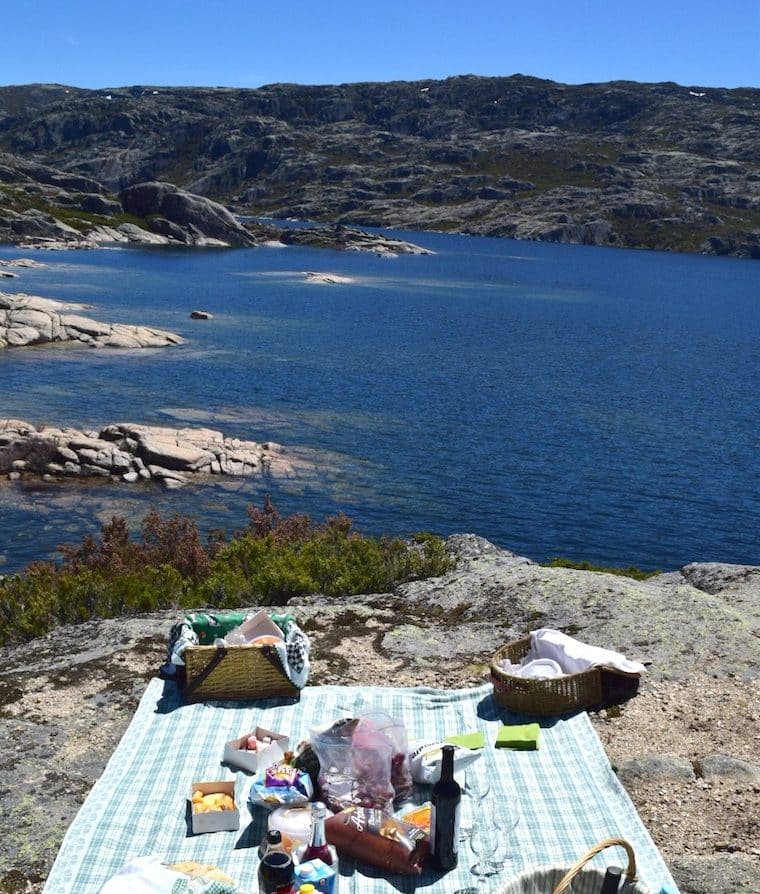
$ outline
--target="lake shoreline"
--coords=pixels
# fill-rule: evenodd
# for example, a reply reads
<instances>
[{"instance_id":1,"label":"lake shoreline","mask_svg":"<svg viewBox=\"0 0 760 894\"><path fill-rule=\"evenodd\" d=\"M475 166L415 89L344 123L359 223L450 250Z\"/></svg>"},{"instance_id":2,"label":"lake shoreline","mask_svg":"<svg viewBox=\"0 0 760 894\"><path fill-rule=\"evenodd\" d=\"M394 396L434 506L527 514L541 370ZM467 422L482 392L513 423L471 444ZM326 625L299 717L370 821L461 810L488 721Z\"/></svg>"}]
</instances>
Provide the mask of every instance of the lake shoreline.
<instances>
[{"instance_id":1,"label":"lake shoreline","mask_svg":"<svg viewBox=\"0 0 760 894\"><path fill-rule=\"evenodd\" d=\"M269 492L282 513L306 512L316 519L344 510L366 534L451 533L452 521L526 555L671 570L697 559L753 564L759 555L751 534L760 522L752 492L753 444L745 410L760 385L753 347L760 335L753 268L708 257L426 234L416 241L436 254L400 256L391 262L372 253L287 245L275 251L163 248L28 254L28 260L45 267L6 267L21 275L6 288L88 305L94 318L123 323L147 321L185 340L169 350L102 350L46 345L3 352L5 417L82 430L98 429L109 420L131 420L150 426L208 426L242 441L281 443L303 455L310 468L290 480L238 479L164 493L106 483L88 488L72 508L72 488L50 482L48 501L19 482L5 482L0 497L7 526L4 549L8 569L55 553L56 544L96 533L110 514L125 514L136 527L150 506L195 517L210 528L229 528ZM13 249L0 249L0 258L23 258ZM196 308L210 315L204 322L189 318Z\"/></svg>"}]
</instances>

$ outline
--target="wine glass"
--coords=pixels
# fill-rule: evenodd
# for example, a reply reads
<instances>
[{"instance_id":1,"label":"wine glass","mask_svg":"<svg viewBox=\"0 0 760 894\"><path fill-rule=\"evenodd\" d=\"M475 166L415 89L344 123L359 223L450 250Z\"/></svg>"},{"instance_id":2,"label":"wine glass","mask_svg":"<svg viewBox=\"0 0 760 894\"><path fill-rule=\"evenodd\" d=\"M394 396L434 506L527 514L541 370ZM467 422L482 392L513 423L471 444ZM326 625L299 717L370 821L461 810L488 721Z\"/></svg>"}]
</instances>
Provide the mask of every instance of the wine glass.
<instances>
[{"instance_id":1,"label":"wine glass","mask_svg":"<svg viewBox=\"0 0 760 894\"><path fill-rule=\"evenodd\" d=\"M463 841L470 837L475 823L484 800L490 792L490 781L485 767L479 767L480 760L466 768L462 793L464 797L462 805L462 821L460 825L460 840Z\"/></svg>"},{"instance_id":2,"label":"wine glass","mask_svg":"<svg viewBox=\"0 0 760 894\"><path fill-rule=\"evenodd\" d=\"M504 869L505 865L514 859L513 844L513 833L519 822L520 814L516 802L509 800L502 800L490 819L488 811L484 811L484 819L499 827L500 834L496 850L484 862L490 875L499 873Z\"/></svg>"},{"instance_id":3,"label":"wine glass","mask_svg":"<svg viewBox=\"0 0 760 894\"><path fill-rule=\"evenodd\" d=\"M472 834L470 845L478 860L471 870L480 880L499 873L513 857L511 845L511 836L519 821L519 812L514 804L500 802L498 808L492 803L483 800Z\"/></svg>"},{"instance_id":4,"label":"wine glass","mask_svg":"<svg viewBox=\"0 0 760 894\"><path fill-rule=\"evenodd\" d=\"M497 873L500 869L494 865L493 859L503 840L503 832L497 821L497 814L491 809L483 809L477 817L472 832L470 840L470 846L477 859L471 870L477 879L479 891L484 891L488 877Z\"/></svg>"}]
</instances>

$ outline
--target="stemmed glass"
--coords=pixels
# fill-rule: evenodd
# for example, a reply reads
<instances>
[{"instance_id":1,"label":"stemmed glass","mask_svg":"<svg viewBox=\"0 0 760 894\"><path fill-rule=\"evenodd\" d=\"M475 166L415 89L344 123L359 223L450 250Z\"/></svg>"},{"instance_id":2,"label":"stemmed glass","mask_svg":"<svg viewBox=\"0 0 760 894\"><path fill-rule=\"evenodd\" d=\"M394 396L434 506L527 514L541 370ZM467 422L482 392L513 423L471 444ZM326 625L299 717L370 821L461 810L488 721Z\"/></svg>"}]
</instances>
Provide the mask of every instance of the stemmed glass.
<instances>
[{"instance_id":1,"label":"stemmed glass","mask_svg":"<svg viewBox=\"0 0 760 894\"><path fill-rule=\"evenodd\" d=\"M479 884L484 883L485 878L499 873L504 869L504 864L512 858L510 838L519 820L519 814L515 806L502 803L497 811L493 803L485 801L480 804L481 809L473 829L470 845L478 860L471 870L478 878Z\"/></svg>"},{"instance_id":2,"label":"stemmed glass","mask_svg":"<svg viewBox=\"0 0 760 894\"><path fill-rule=\"evenodd\" d=\"M497 821L497 817L493 809L483 809L476 819L469 844L478 860L470 869L477 879L479 891L484 891L488 877L497 873L498 869L493 862L493 858L503 843L503 832Z\"/></svg>"},{"instance_id":3,"label":"stemmed glass","mask_svg":"<svg viewBox=\"0 0 760 894\"><path fill-rule=\"evenodd\" d=\"M462 815L462 821L460 825L460 842L470 837L482 806L490 791L490 783L486 768L478 766L481 761L477 761L466 769L462 794L464 795Z\"/></svg>"}]
</instances>

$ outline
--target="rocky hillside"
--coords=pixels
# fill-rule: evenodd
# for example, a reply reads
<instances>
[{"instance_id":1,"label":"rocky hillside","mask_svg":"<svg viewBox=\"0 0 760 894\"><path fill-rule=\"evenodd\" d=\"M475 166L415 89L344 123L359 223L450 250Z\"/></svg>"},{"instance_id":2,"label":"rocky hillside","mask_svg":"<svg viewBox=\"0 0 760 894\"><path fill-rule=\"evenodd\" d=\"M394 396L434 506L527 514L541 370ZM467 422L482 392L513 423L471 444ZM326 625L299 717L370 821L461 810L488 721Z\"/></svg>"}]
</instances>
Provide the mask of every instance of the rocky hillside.
<instances>
[{"instance_id":1,"label":"rocky hillside","mask_svg":"<svg viewBox=\"0 0 760 894\"><path fill-rule=\"evenodd\" d=\"M238 213L379 226L446 230L522 238L760 257L760 90L708 88L622 82L571 86L519 75L505 78L455 77L448 80L315 86L277 84L258 89L134 87L88 91L50 84L0 88L0 152L8 153L0 169L0 217L58 206L97 215L121 215L125 211L114 198L124 189L146 181L165 181L224 204ZM17 177L24 165L27 179Z\"/></svg>"},{"instance_id":2,"label":"rocky hillside","mask_svg":"<svg viewBox=\"0 0 760 894\"><path fill-rule=\"evenodd\" d=\"M620 708L591 716L613 766L674 874L682 894L734 894L760 891L760 773L757 745L760 740L760 567L698 563L640 582L608 574L540 566L469 534L446 541L457 566L444 576L401 586L394 592L331 601L315 596L288 604L312 639L312 684L375 684L382 679L395 686L465 687L485 682L491 655L500 645L541 626L560 626L585 641L617 649L649 666L638 695ZM168 630L174 615L167 613L64 627L23 645L0 647L0 744L4 758L0 807L8 832L0 838L0 892L39 893L66 829L127 726L147 682L164 661Z\"/></svg>"}]
</instances>

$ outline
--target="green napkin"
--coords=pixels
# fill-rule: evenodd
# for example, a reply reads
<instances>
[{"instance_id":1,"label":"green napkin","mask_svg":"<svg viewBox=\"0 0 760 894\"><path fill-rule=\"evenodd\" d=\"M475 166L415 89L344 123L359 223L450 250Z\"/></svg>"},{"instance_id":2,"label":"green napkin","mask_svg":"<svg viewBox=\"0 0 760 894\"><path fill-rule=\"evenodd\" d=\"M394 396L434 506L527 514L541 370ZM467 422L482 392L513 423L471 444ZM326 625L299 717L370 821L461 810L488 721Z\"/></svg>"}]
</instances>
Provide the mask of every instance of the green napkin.
<instances>
[{"instance_id":1,"label":"green napkin","mask_svg":"<svg viewBox=\"0 0 760 894\"><path fill-rule=\"evenodd\" d=\"M476 749L484 748L485 744L485 734L481 731L473 731L475 732L463 733L445 737L444 741L448 743L475 750Z\"/></svg>"},{"instance_id":2,"label":"green napkin","mask_svg":"<svg viewBox=\"0 0 760 894\"><path fill-rule=\"evenodd\" d=\"M244 622L247 612L243 611L232 611L230 612L200 612L187 614L184 619L193 629L197 635L200 645L212 645L216 638L222 638L233 629Z\"/></svg>"},{"instance_id":3,"label":"green napkin","mask_svg":"<svg viewBox=\"0 0 760 894\"><path fill-rule=\"evenodd\" d=\"M538 723L529 723L531 724L513 725L506 725L502 724L497 734L495 745L497 748L502 747L524 750L537 750L539 747L540 727Z\"/></svg>"}]
</instances>

